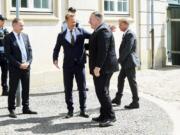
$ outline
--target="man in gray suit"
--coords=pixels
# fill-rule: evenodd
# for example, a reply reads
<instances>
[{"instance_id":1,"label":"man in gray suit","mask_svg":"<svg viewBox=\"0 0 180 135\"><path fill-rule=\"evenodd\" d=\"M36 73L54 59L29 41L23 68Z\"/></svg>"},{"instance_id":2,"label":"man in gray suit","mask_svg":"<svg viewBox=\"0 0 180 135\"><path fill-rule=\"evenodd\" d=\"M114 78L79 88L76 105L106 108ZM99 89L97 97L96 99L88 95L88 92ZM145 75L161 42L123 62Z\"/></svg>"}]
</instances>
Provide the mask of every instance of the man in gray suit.
<instances>
[{"instance_id":1,"label":"man in gray suit","mask_svg":"<svg viewBox=\"0 0 180 135\"><path fill-rule=\"evenodd\" d=\"M32 60L32 51L29 39L27 34L22 33L24 22L20 19L16 18L12 21L13 31L5 37L5 50L7 54L7 57L9 61L9 88L8 105L8 109L10 113L8 117L15 118L17 117L15 111L15 98L16 92L18 85L18 84L21 79L22 89L22 100L23 110L23 114L36 114L38 113L31 110L30 111L29 104L29 95L30 67Z\"/></svg>"},{"instance_id":2,"label":"man in gray suit","mask_svg":"<svg viewBox=\"0 0 180 135\"><path fill-rule=\"evenodd\" d=\"M128 20L122 19L120 20L119 21L119 26L120 30L124 32L122 42L119 51L119 57L118 62L119 62L121 66L121 70L119 75L118 78L118 91L116 94L116 96L112 101L113 104L119 105L121 104L121 100L123 93L125 79L127 76L127 80L128 79L132 94L132 99L133 99L132 103L129 104L131 105L126 105L125 108L128 109L132 109L139 108L139 100L137 84L136 79L136 70L135 68L140 65L140 62L136 54L136 39L135 35L129 28L129 24Z\"/></svg>"}]
</instances>

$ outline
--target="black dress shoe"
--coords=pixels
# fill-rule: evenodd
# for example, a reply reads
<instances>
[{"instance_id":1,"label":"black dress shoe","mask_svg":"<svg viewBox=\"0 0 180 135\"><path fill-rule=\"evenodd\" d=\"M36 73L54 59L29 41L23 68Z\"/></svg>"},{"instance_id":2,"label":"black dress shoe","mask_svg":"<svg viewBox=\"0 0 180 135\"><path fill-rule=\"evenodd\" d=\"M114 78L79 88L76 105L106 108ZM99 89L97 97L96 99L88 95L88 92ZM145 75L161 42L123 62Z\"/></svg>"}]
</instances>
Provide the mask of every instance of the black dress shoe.
<instances>
[{"instance_id":1,"label":"black dress shoe","mask_svg":"<svg viewBox=\"0 0 180 135\"><path fill-rule=\"evenodd\" d=\"M127 109L138 109L140 107L138 102L133 102L130 104L125 106L124 108Z\"/></svg>"},{"instance_id":2,"label":"black dress shoe","mask_svg":"<svg viewBox=\"0 0 180 135\"><path fill-rule=\"evenodd\" d=\"M30 110L23 110L23 114L37 114L37 112Z\"/></svg>"},{"instance_id":3,"label":"black dress shoe","mask_svg":"<svg viewBox=\"0 0 180 135\"><path fill-rule=\"evenodd\" d=\"M101 116L97 117L92 118L93 123L94 122L98 122L98 123L103 121L105 119Z\"/></svg>"},{"instance_id":4,"label":"black dress shoe","mask_svg":"<svg viewBox=\"0 0 180 135\"><path fill-rule=\"evenodd\" d=\"M66 116L64 117L68 119L69 118L73 117L73 112L68 112Z\"/></svg>"},{"instance_id":5,"label":"black dress shoe","mask_svg":"<svg viewBox=\"0 0 180 135\"><path fill-rule=\"evenodd\" d=\"M119 99L115 98L112 100L112 104L115 104L119 106L120 104L121 106L121 101Z\"/></svg>"},{"instance_id":6,"label":"black dress shoe","mask_svg":"<svg viewBox=\"0 0 180 135\"><path fill-rule=\"evenodd\" d=\"M10 112L9 117L13 118L17 118L17 116L14 110L10 110L12 111L8 111Z\"/></svg>"},{"instance_id":7,"label":"black dress shoe","mask_svg":"<svg viewBox=\"0 0 180 135\"><path fill-rule=\"evenodd\" d=\"M81 111L79 116L81 117L88 118L89 118L89 113L88 115L85 111Z\"/></svg>"},{"instance_id":8,"label":"black dress shoe","mask_svg":"<svg viewBox=\"0 0 180 135\"><path fill-rule=\"evenodd\" d=\"M8 96L9 92L7 91L3 91L2 94L2 96Z\"/></svg>"},{"instance_id":9,"label":"black dress shoe","mask_svg":"<svg viewBox=\"0 0 180 135\"><path fill-rule=\"evenodd\" d=\"M99 127L106 127L113 126L113 123L116 122L116 118L111 118L113 119L106 119L102 121L99 123Z\"/></svg>"}]
</instances>

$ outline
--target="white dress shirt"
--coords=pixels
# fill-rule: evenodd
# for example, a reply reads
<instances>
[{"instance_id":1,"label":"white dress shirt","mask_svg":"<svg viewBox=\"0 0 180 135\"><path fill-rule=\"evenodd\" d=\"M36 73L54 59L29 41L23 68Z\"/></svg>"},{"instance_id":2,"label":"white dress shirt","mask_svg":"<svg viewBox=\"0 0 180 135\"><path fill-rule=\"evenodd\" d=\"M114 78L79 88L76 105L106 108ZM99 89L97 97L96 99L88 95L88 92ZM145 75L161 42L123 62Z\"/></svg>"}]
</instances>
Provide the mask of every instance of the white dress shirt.
<instances>
[{"instance_id":1,"label":"white dress shirt","mask_svg":"<svg viewBox=\"0 0 180 135\"><path fill-rule=\"evenodd\" d=\"M123 35L123 38L125 36L129 29L130 28L127 28Z\"/></svg>"},{"instance_id":2,"label":"white dress shirt","mask_svg":"<svg viewBox=\"0 0 180 135\"><path fill-rule=\"evenodd\" d=\"M68 27L65 37L65 38L71 45L71 31ZM76 29L75 27L72 31L72 33L74 37L74 43L76 40L76 31L75 33Z\"/></svg>"},{"instance_id":3,"label":"white dress shirt","mask_svg":"<svg viewBox=\"0 0 180 135\"><path fill-rule=\"evenodd\" d=\"M67 23L68 22L64 21L61 26L61 32L64 32L67 28Z\"/></svg>"},{"instance_id":4,"label":"white dress shirt","mask_svg":"<svg viewBox=\"0 0 180 135\"><path fill-rule=\"evenodd\" d=\"M22 63L26 63L27 61L27 53L23 39L21 33L19 34L15 32L13 32L15 36L19 47L22 55Z\"/></svg>"}]
</instances>

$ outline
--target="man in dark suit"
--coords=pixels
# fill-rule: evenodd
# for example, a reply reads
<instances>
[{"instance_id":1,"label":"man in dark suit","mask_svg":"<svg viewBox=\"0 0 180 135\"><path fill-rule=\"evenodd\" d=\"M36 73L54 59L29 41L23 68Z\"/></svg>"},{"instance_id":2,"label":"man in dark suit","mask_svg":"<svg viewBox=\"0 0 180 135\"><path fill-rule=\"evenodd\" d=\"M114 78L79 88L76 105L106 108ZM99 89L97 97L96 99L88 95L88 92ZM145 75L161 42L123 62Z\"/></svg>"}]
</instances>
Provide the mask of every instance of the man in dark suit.
<instances>
[{"instance_id":1,"label":"man in dark suit","mask_svg":"<svg viewBox=\"0 0 180 135\"><path fill-rule=\"evenodd\" d=\"M90 37L90 33L86 32L83 28L76 27L76 23L75 14L68 12L66 15L66 20L68 28L64 31L62 32L58 35L56 44L54 49L53 56L53 62L56 67L59 68L58 63L58 58L61 46L64 50L63 75L64 79L65 96L68 112L65 118L69 118L73 116L73 111L74 111L72 94L73 82L74 77L75 77L77 84L79 92L80 112L80 116L86 118L90 116L86 113L86 89L85 70L86 56L84 43L85 39Z\"/></svg>"},{"instance_id":2,"label":"man in dark suit","mask_svg":"<svg viewBox=\"0 0 180 135\"><path fill-rule=\"evenodd\" d=\"M20 19L16 18L12 21L13 31L5 37L5 51L6 51L9 62L9 88L8 105L8 109L10 113L9 116L13 118L15 118L17 117L15 111L15 97L18 86L19 81L21 81L22 87L22 100L23 110L23 114L37 114L37 112L31 111L29 107L29 91L30 71L30 67L32 60L32 51L28 36L27 34L22 33L24 22Z\"/></svg>"},{"instance_id":3,"label":"man in dark suit","mask_svg":"<svg viewBox=\"0 0 180 135\"><path fill-rule=\"evenodd\" d=\"M90 17L89 23L94 30L89 42L89 62L90 72L93 76L96 94L100 103L101 106L100 111L100 116L92 119L92 121L98 122L100 127L104 127L112 125L112 122L115 122L116 120L115 114L112 107L111 100L109 94L109 90L110 80L114 72L119 70L117 56L116 58L115 47L114 38L112 33L110 27L103 23L103 17L100 13L96 12L93 12Z\"/></svg>"},{"instance_id":4,"label":"man in dark suit","mask_svg":"<svg viewBox=\"0 0 180 135\"><path fill-rule=\"evenodd\" d=\"M129 28L129 23L127 20L123 19L122 18L119 22L119 26L120 30L124 32L124 33L121 45L119 51L119 58L118 60L121 65L121 69L120 73L118 77L118 93L117 91L116 96L112 101L112 103L115 104L119 105L121 104L121 100L123 93L125 79L127 76L127 80L128 79L132 94L133 98L132 96L133 101L130 104L125 106L126 109L132 109L139 108L139 100L137 84L136 79L136 66L139 66L140 64L139 60L136 54L136 39L135 35Z\"/></svg>"}]
</instances>

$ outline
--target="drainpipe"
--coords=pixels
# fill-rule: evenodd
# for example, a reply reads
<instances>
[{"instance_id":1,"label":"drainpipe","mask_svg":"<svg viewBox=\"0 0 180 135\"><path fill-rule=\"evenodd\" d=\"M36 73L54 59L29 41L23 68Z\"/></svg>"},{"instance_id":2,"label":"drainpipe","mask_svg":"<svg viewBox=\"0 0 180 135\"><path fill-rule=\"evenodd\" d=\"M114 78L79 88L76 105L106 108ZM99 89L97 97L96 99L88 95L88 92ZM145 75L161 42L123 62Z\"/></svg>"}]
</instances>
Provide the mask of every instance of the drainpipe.
<instances>
[{"instance_id":1,"label":"drainpipe","mask_svg":"<svg viewBox=\"0 0 180 135\"><path fill-rule=\"evenodd\" d=\"M152 51L152 69L154 69L154 0L151 0L151 37Z\"/></svg>"},{"instance_id":2,"label":"drainpipe","mask_svg":"<svg viewBox=\"0 0 180 135\"><path fill-rule=\"evenodd\" d=\"M16 106L19 107L21 106L21 83L19 79L19 82L16 94ZM20 9L20 0L16 0L16 18L19 18L20 14L19 7Z\"/></svg>"},{"instance_id":3,"label":"drainpipe","mask_svg":"<svg viewBox=\"0 0 180 135\"><path fill-rule=\"evenodd\" d=\"M20 4L20 0L16 0L16 18L19 18L19 10Z\"/></svg>"},{"instance_id":4,"label":"drainpipe","mask_svg":"<svg viewBox=\"0 0 180 135\"><path fill-rule=\"evenodd\" d=\"M138 49L138 53L140 60L141 61L142 61L141 54L142 50L141 52L141 25L140 27L141 23L140 25L141 20L141 16L140 14L141 8L140 10L141 6L140 8L141 2L141 0L134 1L136 2L136 20L137 18L136 24L137 30L136 31L138 39L138 47L139 45ZM137 69L141 70L142 66L142 65Z\"/></svg>"}]
</instances>

